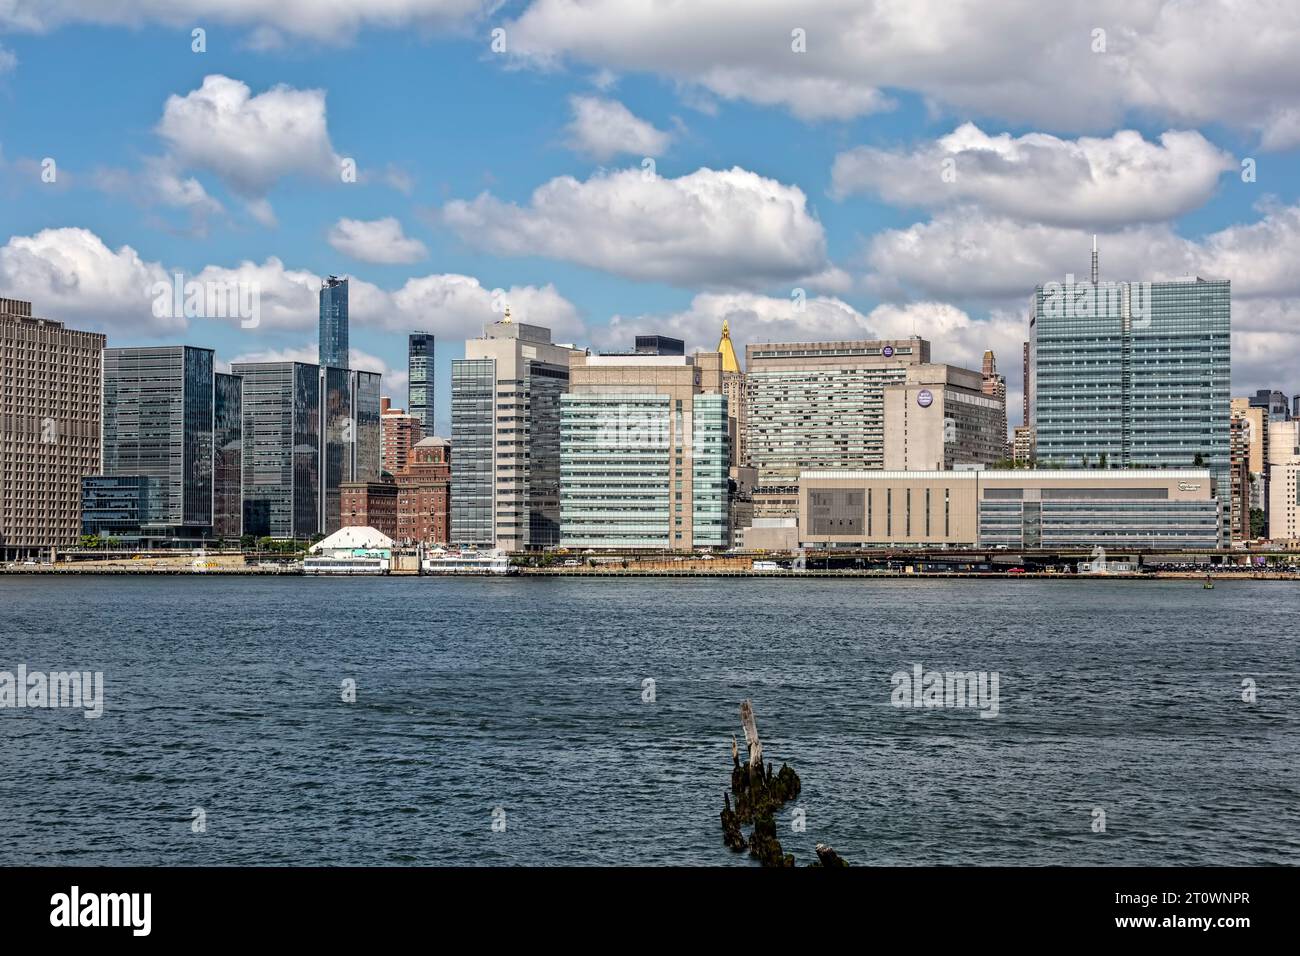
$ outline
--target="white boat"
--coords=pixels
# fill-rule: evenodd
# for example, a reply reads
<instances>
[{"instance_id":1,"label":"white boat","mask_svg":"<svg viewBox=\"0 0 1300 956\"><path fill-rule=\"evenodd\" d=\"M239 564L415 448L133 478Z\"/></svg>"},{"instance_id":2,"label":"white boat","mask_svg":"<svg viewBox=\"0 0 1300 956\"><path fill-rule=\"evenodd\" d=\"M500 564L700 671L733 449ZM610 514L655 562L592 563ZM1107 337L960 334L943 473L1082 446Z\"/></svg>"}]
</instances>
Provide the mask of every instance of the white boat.
<instances>
[{"instance_id":1,"label":"white boat","mask_svg":"<svg viewBox=\"0 0 1300 956\"><path fill-rule=\"evenodd\" d=\"M361 574L373 575L388 574L390 569L390 558L378 555L355 555L315 556L308 556L301 562L304 574L350 575Z\"/></svg>"},{"instance_id":2,"label":"white boat","mask_svg":"<svg viewBox=\"0 0 1300 956\"><path fill-rule=\"evenodd\" d=\"M453 574L505 575L518 573L518 569L510 566L508 553L502 550L480 551L473 549L465 549L454 551L436 549L425 554L421 562L421 573L430 575Z\"/></svg>"}]
</instances>

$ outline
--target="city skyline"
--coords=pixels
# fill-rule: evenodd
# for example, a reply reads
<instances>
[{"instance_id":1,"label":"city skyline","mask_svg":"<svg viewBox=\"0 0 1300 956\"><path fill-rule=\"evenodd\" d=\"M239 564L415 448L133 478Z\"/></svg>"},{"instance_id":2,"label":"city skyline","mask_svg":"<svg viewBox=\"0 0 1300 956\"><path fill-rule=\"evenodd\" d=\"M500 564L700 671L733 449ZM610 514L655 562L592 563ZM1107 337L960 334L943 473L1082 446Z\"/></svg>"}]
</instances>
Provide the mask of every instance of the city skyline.
<instances>
[{"instance_id":1,"label":"city skyline","mask_svg":"<svg viewBox=\"0 0 1300 956\"><path fill-rule=\"evenodd\" d=\"M1015 41L961 18L940 27L932 53L895 41L891 67L845 64L839 33L812 7L799 25L778 11L754 13L771 44L741 44L731 77L681 74L649 41L672 29L691 44L711 35L707 6L664 14L635 37L599 3L561 24L543 1L483 15L470 3L439 19L428 4L400 5L392 23L371 22L363 11L308 27L272 10L251 13L215 1L180 21L128 10L117 19L72 8L0 20L0 185L8 214L0 242L0 294L35 302L48 318L108 335L110 347L184 344L215 349L222 369L234 361L316 360L317 289L329 274L352 280L352 366L380 370L394 402L407 408L407 335L426 330L438 338L435 433L449 435L450 362L510 305L519 321L551 327L556 342L620 349L638 333L676 335L692 350L713 348L724 319L739 350L751 342L924 337L935 343L934 361L975 369L989 348L1012 370L1035 285L1088 274L1091 235L1099 234L1101 278L1121 282L1195 275L1234 282L1232 394L1300 389L1288 370L1299 353L1289 319L1300 305L1289 265L1300 248L1300 168L1287 118L1296 98L1284 83L1224 92L1217 101L1173 86L1145 98L1109 76L1123 70L1152 81L1168 75L1179 34L1229 30L1215 15L1169 22L1144 11L1109 11L1101 50L1091 20L1053 22L1046 52L1035 49L1032 17ZM260 284L258 323L157 313L147 290L176 275ZM961 75L1019 42L1032 82L1004 91L932 78L933 57L947 57ZM435 99L429 123L410 124L389 101L391 89L436 89L452 76L471 96ZM111 57L122 80L108 93L59 75L45 52L55 47L93 67ZM1295 66L1253 50L1255 36L1233 32L1243 69L1284 75ZM766 71L783 78L774 86L739 81ZM1020 376L1010 374L1008 404L1020 402ZM636 68L617 69L620 44ZM342 59L352 67L340 81L331 67ZM909 12L879 14L909 26Z\"/></svg>"}]
</instances>

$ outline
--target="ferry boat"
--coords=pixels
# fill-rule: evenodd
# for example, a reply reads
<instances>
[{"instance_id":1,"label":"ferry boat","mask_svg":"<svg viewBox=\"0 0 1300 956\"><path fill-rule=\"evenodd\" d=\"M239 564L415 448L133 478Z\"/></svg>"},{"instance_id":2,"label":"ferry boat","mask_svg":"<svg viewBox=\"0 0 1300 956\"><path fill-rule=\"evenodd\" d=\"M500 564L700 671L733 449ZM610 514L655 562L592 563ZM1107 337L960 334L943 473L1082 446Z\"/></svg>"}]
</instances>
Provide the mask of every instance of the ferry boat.
<instances>
[{"instance_id":1,"label":"ferry boat","mask_svg":"<svg viewBox=\"0 0 1300 956\"><path fill-rule=\"evenodd\" d=\"M421 561L421 573L431 575L465 574L492 575L518 574L518 568L510 566L508 553L502 550L480 551L473 549L466 549L451 551L439 548L425 553Z\"/></svg>"},{"instance_id":2,"label":"ferry boat","mask_svg":"<svg viewBox=\"0 0 1300 956\"><path fill-rule=\"evenodd\" d=\"M391 560L383 555L362 553L349 555L313 555L303 558L302 569L305 574L321 574L338 575L365 574L372 575L389 574Z\"/></svg>"}]
</instances>

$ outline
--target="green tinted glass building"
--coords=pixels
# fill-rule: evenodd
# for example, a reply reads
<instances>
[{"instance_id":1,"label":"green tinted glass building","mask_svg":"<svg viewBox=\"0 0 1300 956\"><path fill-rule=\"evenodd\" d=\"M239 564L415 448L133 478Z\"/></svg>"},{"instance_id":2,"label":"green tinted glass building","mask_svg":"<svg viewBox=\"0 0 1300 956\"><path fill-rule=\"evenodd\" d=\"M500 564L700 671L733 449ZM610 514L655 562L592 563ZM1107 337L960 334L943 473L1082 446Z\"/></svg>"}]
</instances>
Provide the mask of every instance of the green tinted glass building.
<instances>
[{"instance_id":1,"label":"green tinted glass building","mask_svg":"<svg viewBox=\"0 0 1300 956\"><path fill-rule=\"evenodd\" d=\"M1026 386L1040 464L1068 467L1106 466L1163 468L1205 465L1226 495L1230 452L1230 281L1195 279L1163 282L1077 283L1069 276L1065 283L1048 283L1035 289L1030 322L1029 376Z\"/></svg>"}]
</instances>

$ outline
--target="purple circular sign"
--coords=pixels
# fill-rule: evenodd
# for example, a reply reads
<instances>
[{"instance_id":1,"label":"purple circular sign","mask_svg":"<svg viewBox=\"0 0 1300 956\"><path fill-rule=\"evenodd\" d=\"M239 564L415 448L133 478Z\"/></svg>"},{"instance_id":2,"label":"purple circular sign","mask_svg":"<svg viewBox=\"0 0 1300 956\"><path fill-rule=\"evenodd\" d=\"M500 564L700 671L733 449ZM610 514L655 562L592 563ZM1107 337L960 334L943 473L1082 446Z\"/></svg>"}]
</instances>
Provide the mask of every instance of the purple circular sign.
<instances>
[{"instance_id":1,"label":"purple circular sign","mask_svg":"<svg viewBox=\"0 0 1300 956\"><path fill-rule=\"evenodd\" d=\"M926 389L922 389L917 394L917 401L919 406L923 408L927 408L933 403L933 396L930 390Z\"/></svg>"},{"instance_id":2,"label":"purple circular sign","mask_svg":"<svg viewBox=\"0 0 1300 956\"><path fill-rule=\"evenodd\" d=\"M894 348L888 345L883 347L882 351L882 355L887 358L894 356Z\"/></svg>"}]
</instances>

